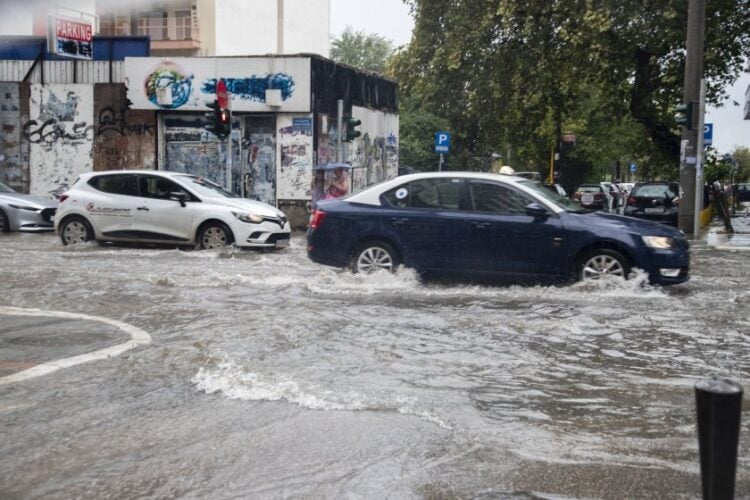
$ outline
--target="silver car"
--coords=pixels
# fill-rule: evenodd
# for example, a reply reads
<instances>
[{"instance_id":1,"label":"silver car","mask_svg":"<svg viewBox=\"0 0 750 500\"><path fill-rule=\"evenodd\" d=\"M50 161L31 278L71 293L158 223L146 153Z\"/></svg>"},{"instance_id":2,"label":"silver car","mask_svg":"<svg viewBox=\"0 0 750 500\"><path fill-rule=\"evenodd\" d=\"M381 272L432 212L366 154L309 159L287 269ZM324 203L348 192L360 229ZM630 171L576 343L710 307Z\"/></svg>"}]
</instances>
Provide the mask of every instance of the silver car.
<instances>
[{"instance_id":1,"label":"silver car","mask_svg":"<svg viewBox=\"0 0 750 500\"><path fill-rule=\"evenodd\" d=\"M0 233L5 233L13 231L41 232L54 230L54 219L58 203L50 198L19 193L8 186L0 182Z\"/></svg>"},{"instance_id":2,"label":"silver car","mask_svg":"<svg viewBox=\"0 0 750 500\"><path fill-rule=\"evenodd\" d=\"M91 240L169 244L202 248L217 248L232 244L238 247L263 248L280 248L288 245L291 231L290 223L284 213L275 207L264 203L239 197L204 178L182 173L145 170L126 170L82 174L69 191L61 195L55 226L64 245L76 244Z\"/></svg>"}]
</instances>

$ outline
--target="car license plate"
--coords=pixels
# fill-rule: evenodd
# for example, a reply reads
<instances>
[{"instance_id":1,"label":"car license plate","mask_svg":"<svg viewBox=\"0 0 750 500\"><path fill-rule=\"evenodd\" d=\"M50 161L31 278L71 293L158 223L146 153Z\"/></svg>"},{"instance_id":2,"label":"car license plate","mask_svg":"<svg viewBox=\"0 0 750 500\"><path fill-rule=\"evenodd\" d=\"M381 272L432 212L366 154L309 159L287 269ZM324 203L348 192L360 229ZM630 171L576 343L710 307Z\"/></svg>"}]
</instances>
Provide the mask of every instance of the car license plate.
<instances>
[{"instance_id":1,"label":"car license plate","mask_svg":"<svg viewBox=\"0 0 750 500\"><path fill-rule=\"evenodd\" d=\"M289 246L289 239L282 239L276 241L275 246L277 248L284 248Z\"/></svg>"},{"instance_id":2,"label":"car license plate","mask_svg":"<svg viewBox=\"0 0 750 500\"><path fill-rule=\"evenodd\" d=\"M664 208L662 207L658 207L654 208L645 208L645 213L650 214L657 214L664 213Z\"/></svg>"}]
</instances>

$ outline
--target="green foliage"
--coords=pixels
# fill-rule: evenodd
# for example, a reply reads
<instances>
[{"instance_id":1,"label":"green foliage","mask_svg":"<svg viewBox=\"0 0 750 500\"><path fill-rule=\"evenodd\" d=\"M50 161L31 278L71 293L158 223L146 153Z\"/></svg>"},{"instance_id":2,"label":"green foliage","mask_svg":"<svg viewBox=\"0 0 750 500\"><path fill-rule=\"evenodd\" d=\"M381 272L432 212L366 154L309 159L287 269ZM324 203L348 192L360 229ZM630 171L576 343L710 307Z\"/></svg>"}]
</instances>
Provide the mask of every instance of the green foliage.
<instances>
[{"instance_id":1,"label":"green foliage","mask_svg":"<svg viewBox=\"0 0 750 500\"><path fill-rule=\"evenodd\" d=\"M331 47L331 59L357 68L380 74L384 73L387 59L394 53L393 43L381 36L374 34L367 34L361 31L354 31L351 27L347 27L340 37L333 41Z\"/></svg>"},{"instance_id":2,"label":"green foliage","mask_svg":"<svg viewBox=\"0 0 750 500\"><path fill-rule=\"evenodd\" d=\"M686 0L596 2L577 0L408 0L416 22L411 44L390 60L388 69L399 82L401 95L409 98L415 108L447 120L454 137L450 163L488 157L494 152L513 151L512 166L518 170L547 171L551 149L556 146L560 132L576 133L576 147L565 150L559 167L566 176L596 181L608 173L614 160L626 164L634 160L639 166L639 175L668 178L678 177L679 129L674 122L674 108L682 101L687 14ZM718 102L727 83L737 78L744 58L750 56L750 1L714 0L706 3L705 58L709 102Z\"/></svg>"},{"instance_id":3,"label":"green foliage","mask_svg":"<svg viewBox=\"0 0 750 500\"><path fill-rule=\"evenodd\" d=\"M440 130L450 130L449 121L417 107L407 99L402 101L400 105L399 138L399 164L415 167L419 171L437 170L439 156L434 151L434 133Z\"/></svg>"}]
</instances>

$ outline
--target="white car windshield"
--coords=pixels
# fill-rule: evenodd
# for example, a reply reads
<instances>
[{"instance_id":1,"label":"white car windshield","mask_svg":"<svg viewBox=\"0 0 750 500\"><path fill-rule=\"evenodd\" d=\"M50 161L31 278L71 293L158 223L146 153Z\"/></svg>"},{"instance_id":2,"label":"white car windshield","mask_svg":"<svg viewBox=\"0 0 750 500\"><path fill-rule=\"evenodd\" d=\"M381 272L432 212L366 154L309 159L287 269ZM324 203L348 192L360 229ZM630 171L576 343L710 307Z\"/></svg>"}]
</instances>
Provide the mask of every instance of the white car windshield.
<instances>
[{"instance_id":1,"label":"white car windshield","mask_svg":"<svg viewBox=\"0 0 750 500\"><path fill-rule=\"evenodd\" d=\"M214 183L205 178L189 175L181 175L179 179L192 189L197 194L205 197L226 198L238 198L238 196L226 190L217 184Z\"/></svg>"},{"instance_id":2,"label":"white car windshield","mask_svg":"<svg viewBox=\"0 0 750 500\"><path fill-rule=\"evenodd\" d=\"M11 188L1 183L0 184L0 193L15 193L15 191Z\"/></svg>"}]
</instances>

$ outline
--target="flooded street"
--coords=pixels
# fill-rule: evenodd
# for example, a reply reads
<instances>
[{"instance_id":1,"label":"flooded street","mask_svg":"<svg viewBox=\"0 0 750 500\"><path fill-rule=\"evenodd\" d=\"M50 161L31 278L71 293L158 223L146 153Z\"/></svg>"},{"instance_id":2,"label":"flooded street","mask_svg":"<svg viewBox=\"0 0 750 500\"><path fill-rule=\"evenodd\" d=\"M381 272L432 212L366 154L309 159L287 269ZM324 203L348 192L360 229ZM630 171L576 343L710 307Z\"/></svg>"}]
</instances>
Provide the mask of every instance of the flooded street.
<instances>
[{"instance_id":1,"label":"flooded street","mask_svg":"<svg viewBox=\"0 0 750 500\"><path fill-rule=\"evenodd\" d=\"M99 246L64 249L55 235L12 234L0 236L0 332L8 322L2 307L78 313L123 322L150 335L151 342L107 358L61 369L52 374L0 385L0 498L568 498L700 498L700 484L693 384L706 376L732 377L750 390L750 252L717 250L698 242L692 248L692 281L669 289L643 285L643 279L542 287L423 284L408 270L392 275L361 276L311 263L306 257L304 237L297 233L288 249L273 253L225 250L221 252ZM750 498L750 407L744 395L736 496ZM125 332L112 345L129 340ZM53 352L61 346L42 345Z\"/></svg>"}]
</instances>

